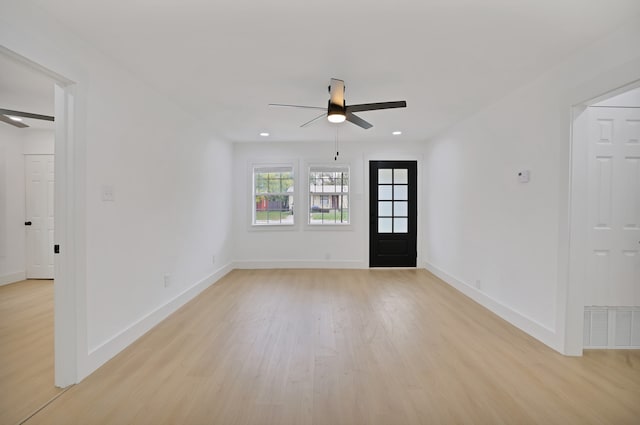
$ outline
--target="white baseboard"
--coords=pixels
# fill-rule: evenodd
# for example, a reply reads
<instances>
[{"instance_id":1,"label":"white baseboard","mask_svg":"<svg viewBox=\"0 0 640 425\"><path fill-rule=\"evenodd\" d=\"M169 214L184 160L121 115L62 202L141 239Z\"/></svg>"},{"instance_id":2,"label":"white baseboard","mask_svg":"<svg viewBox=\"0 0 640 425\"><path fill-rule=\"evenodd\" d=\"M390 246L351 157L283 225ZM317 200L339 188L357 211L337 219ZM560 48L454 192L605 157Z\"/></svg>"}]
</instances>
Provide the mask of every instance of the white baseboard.
<instances>
[{"instance_id":1,"label":"white baseboard","mask_svg":"<svg viewBox=\"0 0 640 425\"><path fill-rule=\"evenodd\" d=\"M429 262L425 262L425 268L430 272L465 295L516 327L558 352L562 353L562 350L558 342L558 338L555 331L518 312L494 299L471 285L458 279Z\"/></svg>"},{"instance_id":2,"label":"white baseboard","mask_svg":"<svg viewBox=\"0 0 640 425\"><path fill-rule=\"evenodd\" d=\"M113 337L94 348L89 350L87 362L87 369L79 372L78 382L82 380L158 324L185 304L194 298L207 288L218 281L233 269L232 264L228 264L219 269L209 276L201 280L156 309L132 324Z\"/></svg>"},{"instance_id":3,"label":"white baseboard","mask_svg":"<svg viewBox=\"0 0 640 425\"><path fill-rule=\"evenodd\" d=\"M253 260L255 261L248 260L244 261L238 261L233 263L234 269L365 269L369 267L367 262L351 260L353 261L345 260L346 261L337 260Z\"/></svg>"},{"instance_id":4,"label":"white baseboard","mask_svg":"<svg viewBox=\"0 0 640 425\"><path fill-rule=\"evenodd\" d=\"M18 271L20 272L16 272L0 276L0 286L9 284L21 281L26 279L26 272L24 271Z\"/></svg>"}]
</instances>

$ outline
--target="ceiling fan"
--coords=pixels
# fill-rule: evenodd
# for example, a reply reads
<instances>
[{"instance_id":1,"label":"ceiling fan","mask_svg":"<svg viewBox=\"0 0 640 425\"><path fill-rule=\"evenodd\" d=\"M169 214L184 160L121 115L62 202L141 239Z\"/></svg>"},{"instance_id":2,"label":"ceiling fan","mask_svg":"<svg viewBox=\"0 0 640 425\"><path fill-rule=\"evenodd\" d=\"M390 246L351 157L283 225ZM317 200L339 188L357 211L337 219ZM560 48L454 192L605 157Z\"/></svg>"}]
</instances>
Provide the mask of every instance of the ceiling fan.
<instances>
[{"instance_id":1,"label":"ceiling fan","mask_svg":"<svg viewBox=\"0 0 640 425\"><path fill-rule=\"evenodd\" d=\"M14 126L20 128L25 128L29 126L23 122L21 118L26 118L42 120L50 121L54 121L56 119L52 116L43 115L5 109L0 109L0 121Z\"/></svg>"},{"instance_id":2,"label":"ceiling fan","mask_svg":"<svg viewBox=\"0 0 640 425\"><path fill-rule=\"evenodd\" d=\"M354 114L354 112L359 112L384 109L402 108L406 107L406 101L400 101L347 105L344 99L345 86L343 80L331 78L329 88L330 97L327 108L322 107L282 104L269 104L269 106L314 109L326 111L320 115L301 125L301 127L305 127L326 116L328 120L333 123L340 123L346 120L364 129L372 128L372 124Z\"/></svg>"}]
</instances>

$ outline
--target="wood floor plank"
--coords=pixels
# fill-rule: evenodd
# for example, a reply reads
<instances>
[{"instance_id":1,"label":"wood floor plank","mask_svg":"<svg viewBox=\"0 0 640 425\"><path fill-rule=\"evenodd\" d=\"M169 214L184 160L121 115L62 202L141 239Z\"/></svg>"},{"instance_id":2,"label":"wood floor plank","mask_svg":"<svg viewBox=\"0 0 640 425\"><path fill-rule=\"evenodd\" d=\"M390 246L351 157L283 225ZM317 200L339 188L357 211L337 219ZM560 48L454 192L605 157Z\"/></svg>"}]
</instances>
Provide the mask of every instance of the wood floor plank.
<instances>
[{"instance_id":1,"label":"wood floor plank","mask_svg":"<svg viewBox=\"0 0 640 425\"><path fill-rule=\"evenodd\" d=\"M53 280L28 280L0 287L0 424L14 424L24 419L61 391L54 386L53 316Z\"/></svg>"},{"instance_id":2,"label":"wood floor plank","mask_svg":"<svg viewBox=\"0 0 640 425\"><path fill-rule=\"evenodd\" d=\"M640 350L588 351L583 358L564 357L499 318L423 270L235 270L32 418L27 424L330 424L413 424L436 423L499 424L640 424Z\"/></svg>"}]
</instances>

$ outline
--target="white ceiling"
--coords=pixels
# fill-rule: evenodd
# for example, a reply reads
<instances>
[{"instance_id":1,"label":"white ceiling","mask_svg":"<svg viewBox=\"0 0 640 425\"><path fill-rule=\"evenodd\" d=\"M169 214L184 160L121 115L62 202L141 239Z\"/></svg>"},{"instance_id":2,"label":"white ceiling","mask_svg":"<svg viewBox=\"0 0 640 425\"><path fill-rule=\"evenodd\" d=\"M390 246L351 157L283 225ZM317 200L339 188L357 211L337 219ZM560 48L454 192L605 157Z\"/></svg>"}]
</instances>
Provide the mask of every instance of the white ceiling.
<instances>
[{"instance_id":1,"label":"white ceiling","mask_svg":"<svg viewBox=\"0 0 640 425\"><path fill-rule=\"evenodd\" d=\"M339 124L340 140L389 140L392 130L402 130L404 134L394 140L422 141L544 72L575 51L614 30L640 12L639 0L393 0L330 0L318 1L288 0L253 1L245 0L25 0L41 8L77 35L211 125L218 135L232 141L256 141L260 131L269 131L273 141L321 141L335 138L335 126L323 120L306 129L298 126L317 115L316 111L266 107L269 102L326 106L328 81L332 77L346 80L346 104L399 100L407 100L407 109L365 112L358 114L375 126L367 131L348 123Z\"/></svg>"}]
</instances>

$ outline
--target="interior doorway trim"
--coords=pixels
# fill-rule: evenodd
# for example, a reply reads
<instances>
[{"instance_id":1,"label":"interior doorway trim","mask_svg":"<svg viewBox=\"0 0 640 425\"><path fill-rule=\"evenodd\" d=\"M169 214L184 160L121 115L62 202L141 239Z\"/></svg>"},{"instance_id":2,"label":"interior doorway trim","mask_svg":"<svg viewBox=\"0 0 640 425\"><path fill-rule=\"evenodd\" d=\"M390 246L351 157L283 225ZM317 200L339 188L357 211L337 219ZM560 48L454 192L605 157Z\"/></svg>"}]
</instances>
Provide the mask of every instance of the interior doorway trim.
<instances>
[{"instance_id":1,"label":"interior doorway trim","mask_svg":"<svg viewBox=\"0 0 640 425\"><path fill-rule=\"evenodd\" d=\"M71 79L51 70L60 67L62 59L49 55L52 46L24 43L0 45L0 54L4 55L52 78L55 82L55 165L56 179L54 185L55 200L54 213L54 243L60 247L60 253L54 255L54 351L55 385L62 388L77 383L82 370L79 358L86 344L82 337L86 330L86 323L81 319L85 307L82 296L84 287L78 283L82 276L83 252L84 218L81 214L83 203L82 191L78 189L83 187L84 156L79 134L78 105L78 85Z\"/></svg>"},{"instance_id":2,"label":"interior doorway trim","mask_svg":"<svg viewBox=\"0 0 640 425\"><path fill-rule=\"evenodd\" d=\"M583 351L584 301L584 291L583 284L586 275L587 249L587 224L588 188L587 184L588 168L588 151L586 142L588 121L586 111L588 106L621 93L640 87L640 58L617 68L609 71L575 89L571 96L570 111L569 174L568 212L566 232L566 258L559 262L558 323L558 330L563 353L567 355L581 356Z\"/></svg>"}]
</instances>

